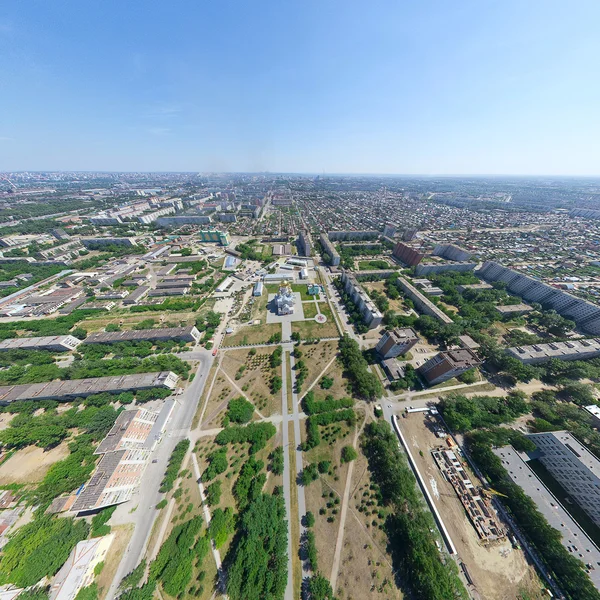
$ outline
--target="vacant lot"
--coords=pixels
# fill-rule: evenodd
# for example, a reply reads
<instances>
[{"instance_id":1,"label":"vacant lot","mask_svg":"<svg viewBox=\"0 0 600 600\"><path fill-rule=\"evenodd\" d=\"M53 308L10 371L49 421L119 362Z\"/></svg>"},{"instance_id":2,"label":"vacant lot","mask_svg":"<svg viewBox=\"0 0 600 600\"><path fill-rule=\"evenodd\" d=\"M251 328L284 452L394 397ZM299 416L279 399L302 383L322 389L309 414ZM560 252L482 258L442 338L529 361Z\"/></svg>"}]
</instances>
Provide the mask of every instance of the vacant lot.
<instances>
[{"instance_id":1,"label":"vacant lot","mask_svg":"<svg viewBox=\"0 0 600 600\"><path fill-rule=\"evenodd\" d=\"M69 455L69 451L67 443L63 443L58 446L50 450L46 451L35 446L30 446L16 452L0 466L0 485L4 485L14 483L35 483L41 481L47 472L53 464L65 458Z\"/></svg>"},{"instance_id":2,"label":"vacant lot","mask_svg":"<svg viewBox=\"0 0 600 600\"><path fill-rule=\"evenodd\" d=\"M281 324L277 323L267 324L261 322L261 324L255 325L247 325L241 326L232 334L226 336L223 341L223 347L229 347L268 343L271 336L277 333L281 334Z\"/></svg>"},{"instance_id":3,"label":"vacant lot","mask_svg":"<svg viewBox=\"0 0 600 600\"><path fill-rule=\"evenodd\" d=\"M319 307L322 313L327 317L327 321L321 324L313 320L308 320L292 323L292 332L299 332L302 339L335 337L339 335L338 330L333 318L331 311L326 303L319 303ZM310 307L310 304L304 304L304 307Z\"/></svg>"},{"instance_id":4,"label":"vacant lot","mask_svg":"<svg viewBox=\"0 0 600 600\"><path fill-rule=\"evenodd\" d=\"M461 558L466 565L478 591L482 598L493 600L507 600L517 598L520 591L527 590L533 598L540 591L535 572L528 564L522 551L513 549L507 540L492 542L485 545L479 539L450 483L443 477L431 455L431 450L443 443L433 432L428 425L428 416L423 413L414 413L399 421L414 458ZM481 482L469 471L468 476L476 487Z\"/></svg>"}]
</instances>

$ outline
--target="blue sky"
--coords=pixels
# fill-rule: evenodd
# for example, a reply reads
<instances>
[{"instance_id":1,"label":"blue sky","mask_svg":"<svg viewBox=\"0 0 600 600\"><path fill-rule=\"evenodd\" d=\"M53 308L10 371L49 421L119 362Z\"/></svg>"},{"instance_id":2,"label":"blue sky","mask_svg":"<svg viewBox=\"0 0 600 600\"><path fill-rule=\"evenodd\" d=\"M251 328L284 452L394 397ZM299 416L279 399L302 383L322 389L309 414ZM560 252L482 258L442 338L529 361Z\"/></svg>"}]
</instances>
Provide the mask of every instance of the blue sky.
<instances>
[{"instance_id":1,"label":"blue sky","mask_svg":"<svg viewBox=\"0 0 600 600\"><path fill-rule=\"evenodd\" d=\"M253 2L233 0L3 0L0 4L0 170L83 170L268 171L422 174L531 174L600 175L600 2L596 0L370 0L257 0Z\"/></svg>"}]
</instances>

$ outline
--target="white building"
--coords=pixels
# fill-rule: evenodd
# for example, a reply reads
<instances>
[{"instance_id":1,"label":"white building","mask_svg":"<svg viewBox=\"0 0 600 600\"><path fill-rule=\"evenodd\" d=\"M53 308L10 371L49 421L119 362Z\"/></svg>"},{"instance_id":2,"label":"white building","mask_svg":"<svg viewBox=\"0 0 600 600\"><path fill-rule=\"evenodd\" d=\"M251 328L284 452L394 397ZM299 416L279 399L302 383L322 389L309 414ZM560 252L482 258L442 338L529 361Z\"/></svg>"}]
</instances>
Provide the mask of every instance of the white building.
<instances>
[{"instance_id":1,"label":"white building","mask_svg":"<svg viewBox=\"0 0 600 600\"><path fill-rule=\"evenodd\" d=\"M290 287L286 285L282 285L279 290L275 297L275 302L277 309L278 315L289 315L294 313L295 307L295 298L293 293Z\"/></svg>"},{"instance_id":2,"label":"white building","mask_svg":"<svg viewBox=\"0 0 600 600\"><path fill-rule=\"evenodd\" d=\"M600 460L567 431L547 432L546 433L532 434L526 436L533 441L541 453L540 460L546 468L569 494L574 499L596 524L600 526Z\"/></svg>"}]
</instances>

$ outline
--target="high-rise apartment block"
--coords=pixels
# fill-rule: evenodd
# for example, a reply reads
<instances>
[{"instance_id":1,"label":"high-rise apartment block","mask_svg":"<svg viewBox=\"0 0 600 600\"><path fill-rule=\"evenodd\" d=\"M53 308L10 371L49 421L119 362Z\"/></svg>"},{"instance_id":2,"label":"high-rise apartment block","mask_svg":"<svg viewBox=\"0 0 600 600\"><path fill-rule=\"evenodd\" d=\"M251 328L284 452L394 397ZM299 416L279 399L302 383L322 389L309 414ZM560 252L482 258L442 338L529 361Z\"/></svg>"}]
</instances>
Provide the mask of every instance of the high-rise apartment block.
<instances>
[{"instance_id":1,"label":"high-rise apartment block","mask_svg":"<svg viewBox=\"0 0 600 600\"><path fill-rule=\"evenodd\" d=\"M418 335L410 328L404 328L385 332L376 347L378 353L382 359L386 359L393 358L406 353L418 342Z\"/></svg>"},{"instance_id":2,"label":"high-rise apartment block","mask_svg":"<svg viewBox=\"0 0 600 600\"><path fill-rule=\"evenodd\" d=\"M600 306L574 296L564 291L555 288L538 280L505 267L493 261L487 261L477 273L487 281L502 281L506 283L508 291L530 302L535 302L554 310L564 317L572 320L585 331L595 335L600 334Z\"/></svg>"},{"instance_id":3,"label":"high-rise apartment block","mask_svg":"<svg viewBox=\"0 0 600 600\"><path fill-rule=\"evenodd\" d=\"M423 376L429 385L435 385L457 376L474 367L478 366L482 362L474 352L466 347L461 349L440 352L418 368L418 372Z\"/></svg>"},{"instance_id":4,"label":"high-rise apartment block","mask_svg":"<svg viewBox=\"0 0 600 600\"><path fill-rule=\"evenodd\" d=\"M600 525L600 460L573 437L569 432L563 431L551 432L527 435L535 443L540 453L540 460L545 467L597 525Z\"/></svg>"}]
</instances>

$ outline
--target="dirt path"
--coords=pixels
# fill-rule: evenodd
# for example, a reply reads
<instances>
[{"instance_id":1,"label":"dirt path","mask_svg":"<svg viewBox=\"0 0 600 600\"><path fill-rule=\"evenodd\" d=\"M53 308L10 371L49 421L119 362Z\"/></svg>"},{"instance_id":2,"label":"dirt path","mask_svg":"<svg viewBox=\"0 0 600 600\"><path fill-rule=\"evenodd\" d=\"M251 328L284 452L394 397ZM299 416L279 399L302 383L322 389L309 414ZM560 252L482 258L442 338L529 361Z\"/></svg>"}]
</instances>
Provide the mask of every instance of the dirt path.
<instances>
[{"instance_id":1,"label":"dirt path","mask_svg":"<svg viewBox=\"0 0 600 600\"><path fill-rule=\"evenodd\" d=\"M237 391L241 395L248 401L254 405L254 403L228 374L223 369L221 371L229 382ZM259 415L261 419L265 419L265 416L261 414L261 413L256 406L254 406L255 412Z\"/></svg>"},{"instance_id":2,"label":"dirt path","mask_svg":"<svg viewBox=\"0 0 600 600\"><path fill-rule=\"evenodd\" d=\"M327 371L331 366L336 359L338 355L334 355L334 356L313 382L308 388L304 394L308 393L325 374ZM301 400L299 400L300 404Z\"/></svg>"},{"instance_id":3,"label":"dirt path","mask_svg":"<svg viewBox=\"0 0 600 600\"><path fill-rule=\"evenodd\" d=\"M331 575L330 580L332 588L335 592L336 588L341 556L345 526L349 502L350 491L355 461L351 461L349 465L342 501L340 519ZM360 427L356 429L352 446L355 450L361 433L367 420L367 414L366 414Z\"/></svg>"}]
</instances>

